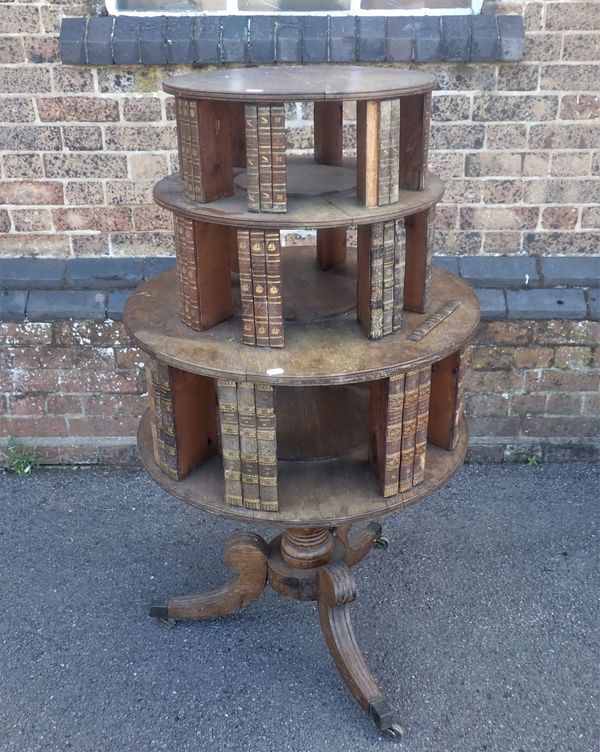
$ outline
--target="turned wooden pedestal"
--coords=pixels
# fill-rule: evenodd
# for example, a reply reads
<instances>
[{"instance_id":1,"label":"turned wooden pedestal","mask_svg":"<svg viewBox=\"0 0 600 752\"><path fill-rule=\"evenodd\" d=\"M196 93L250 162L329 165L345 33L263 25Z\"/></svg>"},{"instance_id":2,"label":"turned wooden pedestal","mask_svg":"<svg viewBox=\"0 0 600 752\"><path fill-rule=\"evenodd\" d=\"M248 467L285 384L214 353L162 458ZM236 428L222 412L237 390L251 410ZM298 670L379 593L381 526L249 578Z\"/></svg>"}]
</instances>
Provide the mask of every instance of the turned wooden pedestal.
<instances>
[{"instance_id":1,"label":"turned wooden pedestal","mask_svg":"<svg viewBox=\"0 0 600 752\"><path fill-rule=\"evenodd\" d=\"M381 536L382 528L378 523L371 523L356 533L349 525L336 528L290 528L269 543L259 536L251 533L236 533L228 540L224 556L225 564L236 574L228 584L215 590L188 595L170 597L165 601L155 601L150 608L150 615L164 620L197 619L213 619L239 610L250 604L259 597L267 583L282 596L295 600L314 600L318 602L320 623L326 644L337 668L351 693L383 733L392 738L399 738L403 732L363 657L354 634L350 618L349 605L356 598L356 584L350 568L365 557L374 544L388 544Z\"/></svg>"}]
</instances>

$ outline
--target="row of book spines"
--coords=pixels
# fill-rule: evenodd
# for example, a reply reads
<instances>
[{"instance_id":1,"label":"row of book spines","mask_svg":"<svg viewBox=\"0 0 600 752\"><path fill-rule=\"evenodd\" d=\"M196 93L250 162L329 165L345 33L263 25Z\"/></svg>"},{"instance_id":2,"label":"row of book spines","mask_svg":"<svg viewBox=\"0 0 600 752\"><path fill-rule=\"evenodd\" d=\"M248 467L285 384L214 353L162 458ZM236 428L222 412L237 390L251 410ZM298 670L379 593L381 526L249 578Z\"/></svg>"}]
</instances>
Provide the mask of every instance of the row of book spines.
<instances>
[{"instance_id":1,"label":"row of book spines","mask_svg":"<svg viewBox=\"0 0 600 752\"><path fill-rule=\"evenodd\" d=\"M193 221L174 214L174 224L177 255L177 272L180 292L179 299L180 314L184 323L196 329L200 329L200 305L197 272L197 253Z\"/></svg>"},{"instance_id":2,"label":"row of book spines","mask_svg":"<svg viewBox=\"0 0 600 752\"><path fill-rule=\"evenodd\" d=\"M238 256L242 318L242 336L244 344L280 348L284 347L283 319L281 285L281 255L279 231L238 230Z\"/></svg>"},{"instance_id":3,"label":"row of book spines","mask_svg":"<svg viewBox=\"0 0 600 752\"><path fill-rule=\"evenodd\" d=\"M400 132L400 113L401 103L399 99L381 101L379 105L379 133L378 186L378 205L382 206L397 202L399 194L399 154Z\"/></svg>"},{"instance_id":4,"label":"row of book spines","mask_svg":"<svg viewBox=\"0 0 600 752\"><path fill-rule=\"evenodd\" d=\"M179 142L179 153L180 171L183 181L186 195L200 201L204 195L203 186L203 179L200 152L200 143L198 113L198 106L197 101L181 97L176 97L176 109L177 131Z\"/></svg>"},{"instance_id":5,"label":"row of book spines","mask_svg":"<svg viewBox=\"0 0 600 752\"><path fill-rule=\"evenodd\" d=\"M278 511L277 488L277 467L275 417L272 387L268 385L222 380L217 383L221 429L221 439L224 469L226 501L231 505L266 511Z\"/></svg>"},{"instance_id":6,"label":"row of book spines","mask_svg":"<svg viewBox=\"0 0 600 752\"><path fill-rule=\"evenodd\" d=\"M402 220L389 221L372 225L370 231L370 339L379 339L400 330L402 321L404 279L406 244L404 224Z\"/></svg>"},{"instance_id":7,"label":"row of book spines","mask_svg":"<svg viewBox=\"0 0 600 752\"><path fill-rule=\"evenodd\" d=\"M177 450L170 370L169 366L161 363L155 359L151 359L147 370L148 392L151 406L152 418L152 430L154 457L157 465L170 477L176 480L180 478L177 455Z\"/></svg>"},{"instance_id":8,"label":"row of book spines","mask_svg":"<svg viewBox=\"0 0 600 752\"><path fill-rule=\"evenodd\" d=\"M247 187L248 207L250 211L281 213L287 211L287 183L285 149L285 117L283 105L268 105L262 106L245 104L246 143Z\"/></svg>"},{"instance_id":9,"label":"row of book spines","mask_svg":"<svg viewBox=\"0 0 600 752\"><path fill-rule=\"evenodd\" d=\"M393 376L388 381L383 488L384 496L388 497L408 490L424 481L426 456L431 370L431 366L419 370Z\"/></svg>"}]
</instances>

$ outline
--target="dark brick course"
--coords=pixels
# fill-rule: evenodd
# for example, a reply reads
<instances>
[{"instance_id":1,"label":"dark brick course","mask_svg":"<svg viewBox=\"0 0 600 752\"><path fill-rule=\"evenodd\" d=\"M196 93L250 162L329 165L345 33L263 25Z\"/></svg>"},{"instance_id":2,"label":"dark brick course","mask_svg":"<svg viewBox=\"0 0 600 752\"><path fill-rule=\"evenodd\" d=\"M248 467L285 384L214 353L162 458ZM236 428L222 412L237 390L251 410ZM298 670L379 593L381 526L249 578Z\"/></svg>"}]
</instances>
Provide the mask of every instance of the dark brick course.
<instances>
[{"instance_id":1,"label":"dark brick course","mask_svg":"<svg viewBox=\"0 0 600 752\"><path fill-rule=\"evenodd\" d=\"M133 16L64 18L61 25L60 46L63 64L83 65L193 63L202 64L236 63L361 62L431 62L443 60L457 62L491 62L499 60L510 62L523 59L524 31L522 17L513 15L409 17L359 16L291 16L287 15L182 17L159 16L142 18Z\"/></svg>"}]
</instances>

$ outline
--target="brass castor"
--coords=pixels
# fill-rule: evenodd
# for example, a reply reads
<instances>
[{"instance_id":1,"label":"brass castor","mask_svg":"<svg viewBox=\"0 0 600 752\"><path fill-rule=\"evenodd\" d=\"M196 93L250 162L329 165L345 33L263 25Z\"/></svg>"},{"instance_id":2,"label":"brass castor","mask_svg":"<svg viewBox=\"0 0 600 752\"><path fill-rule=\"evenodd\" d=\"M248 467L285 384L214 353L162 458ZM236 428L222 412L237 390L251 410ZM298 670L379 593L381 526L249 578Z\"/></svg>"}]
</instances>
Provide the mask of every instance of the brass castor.
<instances>
[{"instance_id":1,"label":"brass castor","mask_svg":"<svg viewBox=\"0 0 600 752\"><path fill-rule=\"evenodd\" d=\"M391 726L385 729L381 729L381 734L392 741L396 741L397 742L401 740L404 734L404 729L398 724L396 723Z\"/></svg>"},{"instance_id":2,"label":"brass castor","mask_svg":"<svg viewBox=\"0 0 600 752\"><path fill-rule=\"evenodd\" d=\"M374 543L375 547L382 549L387 549L389 546L389 539L383 536L380 536Z\"/></svg>"}]
</instances>

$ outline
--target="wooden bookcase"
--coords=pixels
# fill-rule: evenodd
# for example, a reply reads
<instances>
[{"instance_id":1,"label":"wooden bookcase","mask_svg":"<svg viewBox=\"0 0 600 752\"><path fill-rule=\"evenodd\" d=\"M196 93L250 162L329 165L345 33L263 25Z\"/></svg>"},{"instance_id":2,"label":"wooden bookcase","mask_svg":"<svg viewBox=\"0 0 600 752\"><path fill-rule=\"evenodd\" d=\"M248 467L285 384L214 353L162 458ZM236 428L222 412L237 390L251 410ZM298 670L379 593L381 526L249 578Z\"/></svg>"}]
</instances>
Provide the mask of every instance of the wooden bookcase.
<instances>
[{"instance_id":1,"label":"wooden bookcase","mask_svg":"<svg viewBox=\"0 0 600 752\"><path fill-rule=\"evenodd\" d=\"M224 556L236 575L229 585L207 593L174 597L152 604L151 615L164 619L213 618L253 602L267 582L286 598L318 600L322 630L330 652L350 691L384 734L397 738L402 732L357 647L347 610L356 593L351 569L382 537L378 522L359 530L354 525L397 511L441 487L461 465L468 445L462 398L468 341L479 321L477 298L463 280L432 266L435 208L444 190L440 180L427 172L431 94L436 81L427 74L390 69L333 65L222 70L167 79L164 89L175 96L181 171L158 182L154 199L174 214L177 268L143 284L127 302L124 319L135 341L147 353L150 407L139 428L139 448L147 471L168 492L201 509L248 523L272 524L285 530L269 544L249 532L231 538ZM314 152L310 158L290 158L286 153L285 102L314 102ZM357 102L357 159L343 158L344 101ZM316 230L315 245L286 247L281 238L284 230ZM347 243L351 227L356 228L356 248Z\"/></svg>"}]
</instances>

